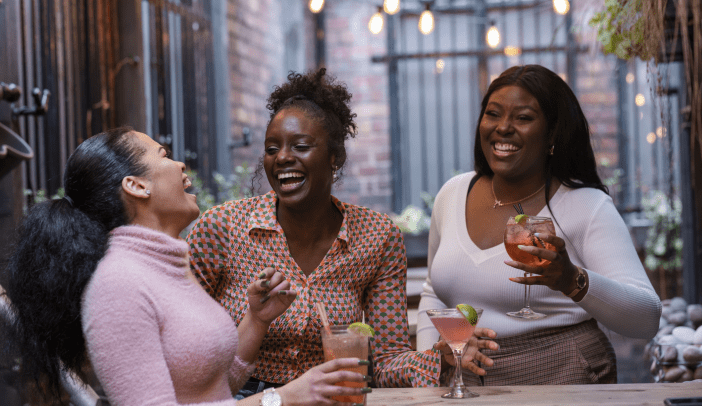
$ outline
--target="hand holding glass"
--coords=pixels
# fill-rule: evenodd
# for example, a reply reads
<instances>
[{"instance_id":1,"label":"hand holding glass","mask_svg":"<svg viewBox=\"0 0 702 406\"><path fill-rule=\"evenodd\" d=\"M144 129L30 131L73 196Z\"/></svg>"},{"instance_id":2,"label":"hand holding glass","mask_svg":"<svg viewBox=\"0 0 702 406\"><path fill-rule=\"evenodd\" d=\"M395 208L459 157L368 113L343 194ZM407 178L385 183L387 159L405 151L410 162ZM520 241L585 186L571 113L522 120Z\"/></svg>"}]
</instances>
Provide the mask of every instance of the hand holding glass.
<instances>
[{"instance_id":1,"label":"hand holding glass","mask_svg":"<svg viewBox=\"0 0 702 406\"><path fill-rule=\"evenodd\" d=\"M472 326L461 311L455 308L427 310L427 314L434 325L442 337L452 349L455 360L455 377L452 381L451 390L442 396L444 398L462 398L477 397L479 395L467 389L463 383L461 364L461 360L464 348L473 335L477 324ZM483 309L475 308L476 313L479 320L483 312Z\"/></svg>"},{"instance_id":2,"label":"hand holding glass","mask_svg":"<svg viewBox=\"0 0 702 406\"><path fill-rule=\"evenodd\" d=\"M505 228L504 241L505 247L508 254L512 260L528 265L535 266L542 266L551 262L537 257L518 248L519 245L526 246L532 246L549 250L554 251L556 250L554 246L535 236L534 233L539 233L555 235L555 228L550 217L532 217L530 216L517 223L514 217L510 217ZM545 314L534 312L530 307L530 285L525 285L524 304L523 308L516 312L508 312L507 315L514 317L532 320L540 319L546 317ZM525 272L526 277L532 274Z\"/></svg>"},{"instance_id":3,"label":"hand holding glass","mask_svg":"<svg viewBox=\"0 0 702 406\"><path fill-rule=\"evenodd\" d=\"M326 329L322 329L322 339L325 362L335 359L342 358L358 358L362 360L368 359L369 351L369 337L357 333L353 331L349 331L347 325L331 325L329 334ZM366 394L353 396L333 396L331 398L339 402L346 402L365 405L366 401ZM364 387L366 383L360 382L338 382L337 386L356 387ZM343 369L368 375L368 365L361 365L355 368Z\"/></svg>"}]
</instances>

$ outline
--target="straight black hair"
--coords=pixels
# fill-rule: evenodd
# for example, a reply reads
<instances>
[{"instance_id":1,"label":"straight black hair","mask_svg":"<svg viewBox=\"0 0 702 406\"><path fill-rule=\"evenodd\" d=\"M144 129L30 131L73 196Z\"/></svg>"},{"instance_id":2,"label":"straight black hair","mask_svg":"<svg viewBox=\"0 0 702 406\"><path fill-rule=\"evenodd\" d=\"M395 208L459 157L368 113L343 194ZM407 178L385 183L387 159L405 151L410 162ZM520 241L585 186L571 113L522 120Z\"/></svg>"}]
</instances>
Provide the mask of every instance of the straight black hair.
<instances>
[{"instance_id":1,"label":"straight black hair","mask_svg":"<svg viewBox=\"0 0 702 406\"><path fill-rule=\"evenodd\" d=\"M131 128L124 127L98 134L83 142L69 158L64 175L65 198L43 202L33 206L20 227L18 241L9 261L7 295L10 300L13 317L11 332L22 359L23 372L35 378L40 388L46 388L45 395L59 397L62 370L71 370L80 375L85 372L87 358L81 320L81 300L84 289L106 251L109 231L129 221L122 198L121 185L123 178L130 175L143 176L148 169L140 162L144 152L134 141Z\"/></svg>"}]
</instances>

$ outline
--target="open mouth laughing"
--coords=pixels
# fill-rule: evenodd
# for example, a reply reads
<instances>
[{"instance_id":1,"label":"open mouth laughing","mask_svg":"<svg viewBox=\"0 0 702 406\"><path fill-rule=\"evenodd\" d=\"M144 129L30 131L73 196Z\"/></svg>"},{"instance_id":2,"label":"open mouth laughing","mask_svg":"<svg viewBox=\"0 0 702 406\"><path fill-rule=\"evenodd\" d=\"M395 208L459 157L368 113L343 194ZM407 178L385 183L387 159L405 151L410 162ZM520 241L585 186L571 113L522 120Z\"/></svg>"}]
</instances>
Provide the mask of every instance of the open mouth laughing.
<instances>
[{"instance_id":1,"label":"open mouth laughing","mask_svg":"<svg viewBox=\"0 0 702 406\"><path fill-rule=\"evenodd\" d=\"M520 150L522 148L510 143L496 142L492 144L494 154L498 156L508 156Z\"/></svg>"},{"instance_id":2,"label":"open mouth laughing","mask_svg":"<svg viewBox=\"0 0 702 406\"><path fill-rule=\"evenodd\" d=\"M278 182L280 183L281 191L287 192L292 191L300 187L305 181L305 176L300 172L288 172L284 173L279 173L277 176Z\"/></svg>"}]
</instances>

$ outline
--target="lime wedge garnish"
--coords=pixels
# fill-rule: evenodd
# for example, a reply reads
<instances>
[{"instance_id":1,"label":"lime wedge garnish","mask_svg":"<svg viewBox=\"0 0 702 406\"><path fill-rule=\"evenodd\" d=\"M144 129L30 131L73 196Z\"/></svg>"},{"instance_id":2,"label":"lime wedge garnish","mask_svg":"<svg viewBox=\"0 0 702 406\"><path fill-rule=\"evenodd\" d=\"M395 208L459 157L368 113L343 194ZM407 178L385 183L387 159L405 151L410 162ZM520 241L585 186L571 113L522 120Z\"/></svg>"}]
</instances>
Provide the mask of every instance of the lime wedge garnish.
<instances>
[{"instance_id":1,"label":"lime wedge garnish","mask_svg":"<svg viewBox=\"0 0 702 406\"><path fill-rule=\"evenodd\" d=\"M372 327L367 324L360 322L356 322L349 325L348 330L363 336L373 337L374 335L374 331Z\"/></svg>"},{"instance_id":2,"label":"lime wedge garnish","mask_svg":"<svg viewBox=\"0 0 702 406\"><path fill-rule=\"evenodd\" d=\"M465 304L460 304L455 307L459 310L472 326L476 325L478 321L478 316L476 311L472 306Z\"/></svg>"},{"instance_id":3,"label":"lime wedge garnish","mask_svg":"<svg viewBox=\"0 0 702 406\"><path fill-rule=\"evenodd\" d=\"M524 220L526 220L529 216L525 214L520 214L516 216L515 217L515 221L516 223L520 223Z\"/></svg>"}]
</instances>

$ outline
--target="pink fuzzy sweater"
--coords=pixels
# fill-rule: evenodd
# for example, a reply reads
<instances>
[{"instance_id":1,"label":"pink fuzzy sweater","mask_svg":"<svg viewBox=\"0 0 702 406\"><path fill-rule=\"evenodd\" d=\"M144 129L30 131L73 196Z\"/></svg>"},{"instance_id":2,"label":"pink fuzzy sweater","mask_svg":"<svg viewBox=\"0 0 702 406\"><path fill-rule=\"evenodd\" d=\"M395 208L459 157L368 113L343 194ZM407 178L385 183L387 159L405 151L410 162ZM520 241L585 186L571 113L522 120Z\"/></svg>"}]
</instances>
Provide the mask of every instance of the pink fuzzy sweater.
<instances>
[{"instance_id":1,"label":"pink fuzzy sweater","mask_svg":"<svg viewBox=\"0 0 702 406\"><path fill-rule=\"evenodd\" d=\"M180 404L233 405L232 390L238 390L248 378L254 368L236 356L238 341L236 326L227 312L215 301L187 274L189 268L187 243L151 229L137 226L123 226L112 231L108 250L86 288L82 305L82 319L89 355L96 373L112 405L117 406L175 405Z\"/></svg>"}]
</instances>

